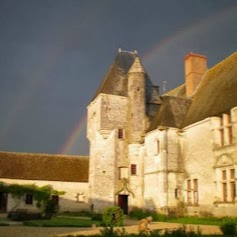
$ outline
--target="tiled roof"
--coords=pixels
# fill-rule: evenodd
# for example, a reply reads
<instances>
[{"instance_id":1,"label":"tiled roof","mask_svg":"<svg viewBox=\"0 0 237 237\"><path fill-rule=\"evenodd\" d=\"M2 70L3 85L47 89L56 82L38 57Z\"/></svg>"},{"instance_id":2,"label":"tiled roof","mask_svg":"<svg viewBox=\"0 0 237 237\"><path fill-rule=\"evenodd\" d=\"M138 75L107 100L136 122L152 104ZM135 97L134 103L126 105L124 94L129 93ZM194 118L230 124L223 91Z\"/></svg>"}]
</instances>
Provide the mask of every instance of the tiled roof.
<instances>
[{"instance_id":1,"label":"tiled roof","mask_svg":"<svg viewBox=\"0 0 237 237\"><path fill-rule=\"evenodd\" d=\"M0 153L0 178L18 179L31 180L59 181L74 182L88 182L89 157L76 156L56 155L51 154L29 153L2 152L1 152Z\"/></svg>"},{"instance_id":2,"label":"tiled roof","mask_svg":"<svg viewBox=\"0 0 237 237\"><path fill-rule=\"evenodd\" d=\"M207 71L203 78L192 99L186 99L186 84L181 85L162 96L162 102L158 112L151 124L148 131L154 130L159 126L182 128L191 124L212 116L217 116L229 110L237 105L237 52L236 52L223 61Z\"/></svg>"},{"instance_id":3,"label":"tiled roof","mask_svg":"<svg viewBox=\"0 0 237 237\"><path fill-rule=\"evenodd\" d=\"M186 126L212 116L217 116L229 110L237 105L237 52L236 52L230 56L226 59L209 70L207 72L202 80L200 85L193 98L193 101L186 118L185 124Z\"/></svg>"}]
</instances>

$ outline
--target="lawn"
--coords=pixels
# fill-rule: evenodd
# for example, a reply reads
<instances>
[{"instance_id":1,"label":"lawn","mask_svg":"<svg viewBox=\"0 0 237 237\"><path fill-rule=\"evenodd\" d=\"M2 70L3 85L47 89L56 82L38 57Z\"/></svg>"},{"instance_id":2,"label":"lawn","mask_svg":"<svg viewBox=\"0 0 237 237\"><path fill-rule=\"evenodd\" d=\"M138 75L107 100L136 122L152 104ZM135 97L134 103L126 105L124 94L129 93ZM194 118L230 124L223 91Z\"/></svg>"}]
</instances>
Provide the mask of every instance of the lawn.
<instances>
[{"instance_id":1,"label":"lawn","mask_svg":"<svg viewBox=\"0 0 237 237\"><path fill-rule=\"evenodd\" d=\"M94 223L96 226L100 226L101 221L93 221L89 219L80 218L70 217L53 217L52 219L48 220L34 220L24 221L23 224L28 226L32 226L49 227L91 227Z\"/></svg>"},{"instance_id":2,"label":"lawn","mask_svg":"<svg viewBox=\"0 0 237 237\"><path fill-rule=\"evenodd\" d=\"M206 225L214 225L219 226L223 224L223 219L219 218L202 218L188 217L185 217L181 218L177 218L171 219L171 218L166 220L166 222L175 223L189 224ZM237 221L236 222L237 224Z\"/></svg>"}]
</instances>

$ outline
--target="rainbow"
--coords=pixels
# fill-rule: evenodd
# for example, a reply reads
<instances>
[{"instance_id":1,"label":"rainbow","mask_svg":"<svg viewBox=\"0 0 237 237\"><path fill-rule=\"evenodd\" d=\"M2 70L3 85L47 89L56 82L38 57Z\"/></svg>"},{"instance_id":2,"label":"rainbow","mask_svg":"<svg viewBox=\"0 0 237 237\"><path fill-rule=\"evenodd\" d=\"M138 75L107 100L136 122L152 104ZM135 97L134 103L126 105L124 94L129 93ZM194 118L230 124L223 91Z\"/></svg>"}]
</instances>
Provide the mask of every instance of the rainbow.
<instances>
[{"instance_id":1,"label":"rainbow","mask_svg":"<svg viewBox=\"0 0 237 237\"><path fill-rule=\"evenodd\" d=\"M87 118L87 114L85 113L80 119L79 121L68 138L67 140L62 147L59 152L61 154L70 154L72 150L72 149L75 145L75 144L79 137L82 131L86 128ZM80 145L78 144L77 144L78 146Z\"/></svg>"},{"instance_id":2,"label":"rainbow","mask_svg":"<svg viewBox=\"0 0 237 237\"><path fill-rule=\"evenodd\" d=\"M160 57L163 54L167 54L168 52L172 52L174 47L177 47L177 45L184 45L188 41L192 41L193 38L197 38L200 34L204 33L208 33L209 29L217 25L218 26L217 22L228 21L229 17L235 16L237 6L232 6L205 18L204 19L193 24L191 24L184 28L165 38L157 44L150 50L142 56L142 61L148 64L156 61L156 57ZM69 154L74 146L79 146L78 139L82 133L82 132L86 127L87 117L85 113L80 119L61 149L60 148L60 153L65 154Z\"/></svg>"},{"instance_id":3,"label":"rainbow","mask_svg":"<svg viewBox=\"0 0 237 237\"><path fill-rule=\"evenodd\" d=\"M154 46L146 53L142 56L142 60L146 65L151 64L157 60L154 60L158 57L162 57L162 55L170 55L174 54L177 48L184 48L185 45L191 42L191 46L190 50L196 50L195 46L197 45L196 42L210 33L210 29L215 29L218 28L219 30L221 25L226 23L226 26L228 26L228 21L234 21L236 18L237 4L226 8L216 13L194 23L188 25L184 28L174 33L163 39L157 44Z\"/></svg>"}]
</instances>

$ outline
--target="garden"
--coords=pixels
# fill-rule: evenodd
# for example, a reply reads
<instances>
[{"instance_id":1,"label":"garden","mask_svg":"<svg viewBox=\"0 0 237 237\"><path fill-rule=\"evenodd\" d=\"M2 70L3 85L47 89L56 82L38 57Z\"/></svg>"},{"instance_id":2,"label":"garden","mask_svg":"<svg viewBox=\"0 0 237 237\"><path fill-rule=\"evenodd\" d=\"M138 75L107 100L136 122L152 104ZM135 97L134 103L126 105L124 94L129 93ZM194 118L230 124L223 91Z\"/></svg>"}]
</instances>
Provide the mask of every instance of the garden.
<instances>
[{"instance_id":1,"label":"garden","mask_svg":"<svg viewBox=\"0 0 237 237\"><path fill-rule=\"evenodd\" d=\"M51 198L52 194L63 195L63 193L57 190L53 190L51 186L38 187L34 185L11 185L7 186L1 183L0 184L0 191L11 193L16 200L20 200L25 193L33 193L37 203L40 213L29 213L25 210L19 210L15 208L13 211L8 214L8 220L21 221L25 226L44 227L95 227L100 227L100 233L93 235L89 235L92 237L100 236L105 237L115 237L124 236L133 237L137 236L144 237L148 236L155 237L163 236L164 237L172 236L183 237L189 237L208 236L202 234L201 230L192 230L186 226L190 224L197 225L209 225L218 226L221 231L222 235L207 235L210 237L216 237L223 236L228 237L233 236L237 236L237 219L228 217L217 218L206 212L197 217L191 217L185 216L185 213L167 216L157 213L136 208L131 211L128 216L125 216L120 208L116 206L112 206L104 209L103 213L100 214L87 211L76 213L64 212L66 213L59 213L59 206ZM149 216L153 218L153 222L168 223L178 223L182 224L178 228L172 229L164 229L145 231L141 231L138 233L127 233L126 230L125 219L136 220L136 225L142 219ZM0 226L8 225L6 219L0 219ZM84 235L78 235L74 237L79 237ZM69 234L67 237L72 237Z\"/></svg>"}]
</instances>

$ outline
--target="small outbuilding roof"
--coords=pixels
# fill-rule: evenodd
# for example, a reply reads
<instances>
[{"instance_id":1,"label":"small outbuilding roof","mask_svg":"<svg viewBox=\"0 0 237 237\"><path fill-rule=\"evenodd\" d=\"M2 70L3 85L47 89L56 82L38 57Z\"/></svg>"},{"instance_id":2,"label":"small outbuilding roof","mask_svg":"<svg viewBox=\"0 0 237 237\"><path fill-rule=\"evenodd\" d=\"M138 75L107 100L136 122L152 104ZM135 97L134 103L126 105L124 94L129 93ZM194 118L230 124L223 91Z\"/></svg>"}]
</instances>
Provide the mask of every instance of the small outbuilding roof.
<instances>
[{"instance_id":1,"label":"small outbuilding roof","mask_svg":"<svg viewBox=\"0 0 237 237\"><path fill-rule=\"evenodd\" d=\"M59 181L72 182L88 182L89 157L76 156L60 155L49 154L33 153L26 153L4 152L0 152L0 178L16 179L31 180Z\"/></svg>"}]
</instances>

